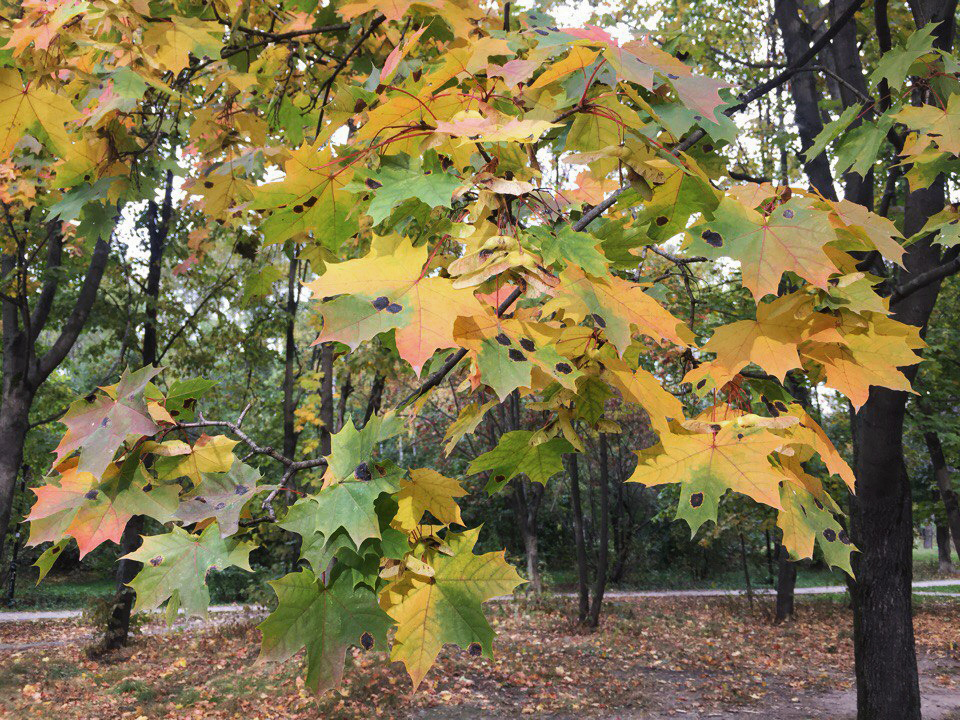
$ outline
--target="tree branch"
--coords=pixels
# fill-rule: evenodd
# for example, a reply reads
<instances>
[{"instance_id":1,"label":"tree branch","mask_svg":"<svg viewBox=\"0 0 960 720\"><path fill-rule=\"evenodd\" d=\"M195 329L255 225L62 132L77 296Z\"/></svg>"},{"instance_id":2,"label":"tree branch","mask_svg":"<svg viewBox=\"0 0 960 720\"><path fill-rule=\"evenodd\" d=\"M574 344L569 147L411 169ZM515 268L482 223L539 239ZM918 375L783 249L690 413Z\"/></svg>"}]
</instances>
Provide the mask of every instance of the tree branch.
<instances>
[{"instance_id":1,"label":"tree branch","mask_svg":"<svg viewBox=\"0 0 960 720\"><path fill-rule=\"evenodd\" d=\"M913 293L933 283L943 279L960 271L960 255L956 252L952 252L952 257L939 266L918 275L894 290L891 296L891 302L898 302Z\"/></svg>"},{"instance_id":2,"label":"tree branch","mask_svg":"<svg viewBox=\"0 0 960 720\"><path fill-rule=\"evenodd\" d=\"M41 290L39 298L31 317L31 335L29 342L35 342L46 322L52 308L59 284L62 259L63 238L59 222L53 221L48 224L48 235L47 239L48 247L47 258L44 270L47 275Z\"/></svg>"}]
</instances>

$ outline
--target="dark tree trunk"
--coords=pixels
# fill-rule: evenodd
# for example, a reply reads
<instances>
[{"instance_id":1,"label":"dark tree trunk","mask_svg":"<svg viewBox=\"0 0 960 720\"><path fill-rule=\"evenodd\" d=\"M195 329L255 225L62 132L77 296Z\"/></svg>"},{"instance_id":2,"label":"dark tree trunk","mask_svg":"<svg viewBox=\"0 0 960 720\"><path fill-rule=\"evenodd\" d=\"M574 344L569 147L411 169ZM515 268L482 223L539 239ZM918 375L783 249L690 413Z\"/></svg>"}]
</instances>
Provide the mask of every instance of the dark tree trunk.
<instances>
[{"instance_id":1,"label":"dark tree trunk","mask_svg":"<svg viewBox=\"0 0 960 720\"><path fill-rule=\"evenodd\" d=\"M375 376L372 385L366 408L362 422L364 426L369 421L371 417L377 414L381 408L383 392L386 380L386 376L378 372Z\"/></svg>"},{"instance_id":2,"label":"dark tree trunk","mask_svg":"<svg viewBox=\"0 0 960 720\"><path fill-rule=\"evenodd\" d=\"M320 429L320 454L324 456L329 455L331 451L331 440L334 429L335 407L334 409L333 386L334 364L334 343L326 342L320 346L320 367L321 371L320 396L320 418L322 425Z\"/></svg>"},{"instance_id":3,"label":"dark tree trunk","mask_svg":"<svg viewBox=\"0 0 960 720\"><path fill-rule=\"evenodd\" d=\"M947 465L939 435L934 431L926 431L924 437L930 457L939 494L945 510L949 532L952 537L959 557L960 557L960 504L956 493L953 489L948 465Z\"/></svg>"},{"instance_id":4,"label":"dark tree trunk","mask_svg":"<svg viewBox=\"0 0 960 720\"><path fill-rule=\"evenodd\" d=\"M606 433L600 433L599 444L600 479L599 496L600 511L599 516L597 563L592 600L586 625L592 629L598 626L607 576L609 516L609 487L610 483L608 459L608 442Z\"/></svg>"},{"instance_id":5,"label":"dark tree trunk","mask_svg":"<svg viewBox=\"0 0 960 720\"><path fill-rule=\"evenodd\" d=\"M289 263L286 309L283 397L283 455L294 460L299 434L296 430L296 419L297 399L295 394L297 357L297 349L295 336L297 311L299 302L299 284L298 280L299 262L294 256Z\"/></svg>"},{"instance_id":6,"label":"dark tree trunk","mask_svg":"<svg viewBox=\"0 0 960 720\"><path fill-rule=\"evenodd\" d=\"M951 558L950 540L951 532L949 526L944 522L938 520L935 525L935 530L938 555L938 569L941 574L948 574L953 573L953 566Z\"/></svg>"},{"instance_id":7,"label":"dark tree trunk","mask_svg":"<svg viewBox=\"0 0 960 720\"><path fill-rule=\"evenodd\" d=\"M776 605L775 612L775 623L779 624L792 617L794 613L794 604L796 577L797 575L796 566L789 558L789 553L781 543L778 547L778 565Z\"/></svg>"},{"instance_id":8,"label":"dark tree trunk","mask_svg":"<svg viewBox=\"0 0 960 720\"><path fill-rule=\"evenodd\" d=\"M920 698L912 616L912 557L913 535L911 490L903 452L903 424L908 394L874 386L868 400L856 415L856 488L852 519L853 540L861 552L854 554L852 596L854 611L854 643L857 677L859 720L920 720ZM941 178L929 188L910 193L906 200L904 234L909 237L918 232L930 217L944 207L945 185ZM891 304L895 319L924 329L935 304L940 285L938 280ZM941 262L939 250L925 239L911 245L904 257L906 268L901 283L938 266ZM910 381L916 376L916 365L904 370Z\"/></svg>"},{"instance_id":9,"label":"dark tree trunk","mask_svg":"<svg viewBox=\"0 0 960 720\"><path fill-rule=\"evenodd\" d=\"M162 273L162 264L173 211L172 200L173 178L172 171L167 171L163 201L159 208L152 200L148 205L146 216L149 244L149 254L147 276L144 296L145 312L141 358L144 366L154 365L157 361L158 349L158 310ZM145 518L141 515L135 515L128 522L121 536L120 549L121 558L117 567L115 596L100 649L107 651L122 647L128 640L135 593L128 585L140 571L142 563L122 557L140 548Z\"/></svg>"},{"instance_id":10,"label":"dark tree trunk","mask_svg":"<svg viewBox=\"0 0 960 720\"><path fill-rule=\"evenodd\" d=\"M526 479L516 479L514 483L514 499L519 528L525 552L527 573L529 580L529 588L536 596L542 592L542 580L539 564L537 521L544 488L540 483L534 483Z\"/></svg>"},{"instance_id":11,"label":"dark tree trunk","mask_svg":"<svg viewBox=\"0 0 960 720\"><path fill-rule=\"evenodd\" d=\"M580 490L578 459L576 453L565 456L567 467L570 478L571 506L571 513L573 522L576 565L578 584L578 623L584 623L589 611L589 587L587 557L583 524L582 504Z\"/></svg>"}]
</instances>

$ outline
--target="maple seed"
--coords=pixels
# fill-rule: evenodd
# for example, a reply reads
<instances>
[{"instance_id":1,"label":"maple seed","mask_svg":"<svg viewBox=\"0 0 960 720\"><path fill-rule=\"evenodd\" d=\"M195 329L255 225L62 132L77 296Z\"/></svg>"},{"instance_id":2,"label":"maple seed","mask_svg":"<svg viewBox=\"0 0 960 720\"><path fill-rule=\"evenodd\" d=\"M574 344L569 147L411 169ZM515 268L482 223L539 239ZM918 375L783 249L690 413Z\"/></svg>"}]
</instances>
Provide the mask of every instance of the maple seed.
<instances>
[{"instance_id":1,"label":"maple seed","mask_svg":"<svg viewBox=\"0 0 960 720\"><path fill-rule=\"evenodd\" d=\"M402 310L402 306L396 303L391 303L386 307L386 311L392 314L396 314Z\"/></svg>"},{"instance_id":2,"label":"maple seed","mask_svg":"<svg viewBox=\"0 0 960 720\"><path fill-rule=\"evenodd\" d=\"M95 489L90 489L84 496L86 499L91 500L95 500L99 492Z\"/></svg>"},{"instance_id":3,"label":"maple seed","mask_svg":"<svg viewBox=\"0 0 960 720\"><path fill-rule=\"evenodd\" d=\"M390 303L389 299L385 296L381 296L376 298L372 302L372 304L376 310L380 311L386 308Z\"/></svg>"},{"instance_id":4,"label":"maple seed","mask_svg":"<svg viewBox=\"0 0 960 720\"><path fill-rule=\"evenodd\" d=\"M511 360L519 362L526 360L526 357L518 349L512 349L508 352L508 356Z\"/></svg>"},{"instance_id":5,"label":"maple seed","mask_svg":"<svg viewBox=\"0 0 960 720\"><path fill-rule=\"evenodd\" d=\"M559 362L555 365L555 369L559 372L565 374L569 374L572 370L571 366L564 362Z\"/></svg>"},{"instance_id":6,"label":"maple seed","mask_svg":"<svg viewBox=\"0 0 960 720\"><path fill-rule=\"evenodd\" d=\"M361 644L364 650L370 650L374 647L375 641L372 635L368 632L364 632L361 636L360 640Z\"/></svg>"},{"instance_id":7,"label":"maple seed","mask_svg":"<svg viewBox=\"0 0 960 720\"><path fill-rule=\"evenodd\" d=\"M163 560L162 556L159 555L149 560L151 566L155 567L161 564Z\"/></svg>"},{"instance_id":8,"label":"maple seed","mask_svg":"<svg viewBox=\"0 0 960 720\"><path fill-rule=\"evenodd\" d=\"M472 656L476 657L481 655L482 649L479 643L474 642L469 645L468 649L468 653Z\"/></svg>"},{"instance_id":9,"label":"maple seed","mask_svg":"<svg viewBox=\"0 0 960 720\"><path fill-rule=\"evenodd\" d=\"M703 504L704 498L703 493L699 492L693 493L690 497L690 505L694 508L698 508Z\"/></svg>"},{"instance_id":10,"label":"maple seed","mask_svg":"<svg viewBox=\"0 0 960 720\"><path fill-rule=\"evenodd\" d=\"M836 540L837 536L834 530L828 528L823 531L823 536L828 542L832 542Z\"/></svg>"},{"instance_id":11,"label":"maple seed","mask_svg":"<svg viewBox=\"0 0 960 720\"><path fill-rule=\"evenodd\" d=\"M510 339L505 333L501 332L495 336L495 340L502 346L508 346L512 343Z\"/></svg>"},{"instance_id":12,"label":"maple seed","mask_svg":"<svg viewBox=\"0 0 960 720\"><path fill-rule=\"evenodd\" d=\"M704 230L701 235L702 239L708 244L717 248L722 247L723 243L722 236L717 232L710 230Z\"/></svg>"},{"instance_id":13,"label":"maple seed","mask_svg":"<svg viewBox=\"0 0 960 720\"><path fill-rule=\"evenodd\" d=\"M354 474L357 479L365 482L371 480L372 476L368 467L366 463L360 463L355 469Z\"/></svg>"}]
</instances>

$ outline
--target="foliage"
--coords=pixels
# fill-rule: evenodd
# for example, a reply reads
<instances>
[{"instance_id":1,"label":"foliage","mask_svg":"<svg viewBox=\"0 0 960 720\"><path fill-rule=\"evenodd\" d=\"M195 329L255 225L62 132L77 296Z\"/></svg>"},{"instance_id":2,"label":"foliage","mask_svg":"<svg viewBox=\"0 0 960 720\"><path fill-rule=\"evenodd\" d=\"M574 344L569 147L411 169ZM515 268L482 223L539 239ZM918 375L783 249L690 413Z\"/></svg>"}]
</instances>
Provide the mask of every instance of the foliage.
<instances>
[{"instance_id":1,"label":"foliage","mask_svg":"<svg viewBox=\"0 0 960 720\"><path fill-rule=\"evenodd\" d=\"M451 424L448 452L482 423L496 401L537 417L534 428L510 427L486 453L477 453L464 474L486 473L491 494L521 474L545 484L561 469L562 454L583 453L597 433L619 434L628 418L610 410L611 397L642 407L660 441L644 451L629 481L649 486L680 483L677 514L695 530L716 515L729 490L775 511L785 546L794 558L812 557L815 542L829 563L849 570L851 550L826 475L835 474L852 489L852 473L819 425L787 389L790 381L835 388L859 408L873 386L910 390L901 368L919 362L920 332L889 317L889 303L856 259L875 252L880 263L901 263L904 237L892 222L850 203L771 183L726 184L722 149L734 139L724 110L734 102L726 83L706 78L647 38L620 42L599 27L561 28L537 11L507 21L470 0L394 4L382 12L366 1L313 7L220 2L140 5L72 1L28 6L8 28L0 90L7 203L25 226L32 212L62 224L79 249L111 234L115 208L152 200L157 184L144 170L162 167L183 176L184 206L197 217L183 274L243 239L267 261L276 248L317 275L306 284L319 317L317 342L346 354L375 341L422 381L413 394L359 428L349 419L330 440L330 454L297 461L250 439L238 422L208 421L193 411L209 383L161 379L159 366L139 369L71 404L53 468L31 512L31 544L75 538L82 554L119 537L132 514L147 515L165 528L128 557L145 563L133 585L139 606L203 615L209 600L205 575L232 566L249 569L249 555L271 533L298 534L304 567L273 582L279 605L263 625L263 657L283 660L306 645L309 685L325 689L340 682L347 646L386 642L388 628L396 626L391 652L418 686L445 642L488 657L493 636L481 604L523 582L500 552L474 553L480 528L463 526L461 482L380 452L462 360L469 368L454 392L471 398ZM899 102L856 126L833 125L821 144L837 143L855 171L866 173L887 130L896 123L913 132L904 152L911 187L923 187L956 163L956 134L948 131L957 95L956 62L919 34L888 56L875 77L897 90L920 61L947 104L908 108ZM713 261L714 273L745 293L746 317L707 329L672 312L684 267ZM284 475L272 484L238 458L242 449L280 461ZM244 287L247 302L265 294L283 274L269 262ZM559 166L580 168L575 184L561 181ZM951 244L951 219L930 226ZM810 462L822 462L828 473L811 474ZM48 571L57 550L37 563ZM304 496L286 504L286 490Z\"/></svg>"}]
</instances>

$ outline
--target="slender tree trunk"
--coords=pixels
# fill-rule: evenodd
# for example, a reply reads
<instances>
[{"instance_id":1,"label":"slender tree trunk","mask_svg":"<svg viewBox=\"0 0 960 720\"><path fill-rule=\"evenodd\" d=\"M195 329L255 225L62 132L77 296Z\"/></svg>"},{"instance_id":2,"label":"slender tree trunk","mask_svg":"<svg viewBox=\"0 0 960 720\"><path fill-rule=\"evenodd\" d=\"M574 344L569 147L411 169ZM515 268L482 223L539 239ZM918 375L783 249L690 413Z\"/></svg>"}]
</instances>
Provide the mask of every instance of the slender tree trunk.
<instances>
[{"instance_id":1,"label":"slender tree trunk","mask_svg":"<svg viewBox=\"0 0 960 720\"><path fill-rule=\"evenodd\" d=\"M578 623L585 623L589 610L589 593L587 555L584 535L582 505L580 490L578 457L575 453L565 456L568 472L570 477L571 511L573 521L576 565L578 584Z\"/></svg>"},{"instance_id":2,"label":"slender tree trunk","mask_svg":"<svg viewBox=\"0 0 960 720\"><path fill-rule=\"evenodd\" d=\"M937 550L938 550L938 571L942 574L949 574L954 572L951 558L950 541L951 532L949 526L944 522L938 520L935 525Z\"/></svg>"},{"instance_id":3,"label":"slender tree trunk","mask_svg":"<svg viewBox=\"0 0 960 720\"><path fill-rule=\"evenodd\" d=\"M5 542L11 519L18 477L23 460L24 445L27 433L29 412L34 396L28 389L21 386L11 388L9 392L4 393L3 402L0 406L0 558L5 557L3 553Z\"/></svg>"},{"instance_id":4,"label":"slender tree trunk","mask_svg":"<svg viewBox=\"0 0 960 720\"><path fill-rule=\"evenodd\" d=\"M286 309L283 396L283 455L289 458L295 457L299 434L296 430L296 416L297 402L295 394L297 355L297 350L295 334L297 313L299 301L299 289L298 276L300 264L294 256L289 263Z\"/></svg>"},{"instance_id":5,"label":"slender tree trunk","mask_svg":"<svg viewBox=\"0 0 960 720\"><path fill-rule=\"evenodd\" d=\"M741 560L744 576L748 601L751 609L753 609L754 603L754 599L752 585L749 570L745 539L743 533L739 532L739 539L741 554Z\"/></svg>"},{"instance_id":6,"label":"slender tree trunk","mask_svg":"<svg viewBox=\"0 0 960 720\"><path fill-rule=\"evenodd\" d=\"M947 524L959 557L960 557L960 504L958 500L957 493L953 490L949 467L947 465L939 435L934 431L926 431L924 437L930 457L939 494L944 507L947 519Z\"/></svg>"},{"instance_id":7,"label":"slender tree trunk","mask_svg":"<svg viewBox=\"0 0 960 720\"><path fill-rule=\"evenodd\" d=\"M333 394L334 356L334 348L332 342L326 342L321 345L320 366L321 370L320 397L320 418L322 425L320 432L320 453L325 456L331 453L331 440L334 429L335 412Z\"/></svg>"},{"instance_id":8,"label":"slender tree trunk","mask_svg":"<svg viewBox=\"0 0 960 720\"><path fill-rule=\"evenodd\" d=\"M776 604L775 613L775 623L779 624L794 616L794 604L796 577L797 573L795 564L790 560L788 551L781 543L778 547L778 567Z\"/></svg>"},{"instance_id":9,"label":"slender tree trunk","mask_svg":"<svg viewBox=\"0 0 960 720\"><path fill-rule=\"evenodd\" d=\"M598 624L607 577L609 516L609 487L610 483L608 457L608 442L606 433L600 433L599 444L600 468L600 482L599 495L600 513L599 518L597 564L592 601L586 625L591 628L596 628Z\"/></svg>"},{"instance_id":10,"label":"slender tree trunk","mask_svg":"<svg viewBox=\"0 0 960 720\"><path fill-rule=\"evenodd\" d=\"M160 208L153 200L149 203L146 215L150 247L145 292L145 314L141 358L144 366L154 365L157 361L158 351L158 317L163 258L172 217L172 190L173 176L171 171L167 171L164 198ZM100 650L107 651L122 647L128 641L135 593L129 584L140 571L142 563L122 557L140 548L145 516L135 515L128 522L121 536L120 549L121 558L118 564L116 575L116 593Z\"/></svg>"}]
</instances>

